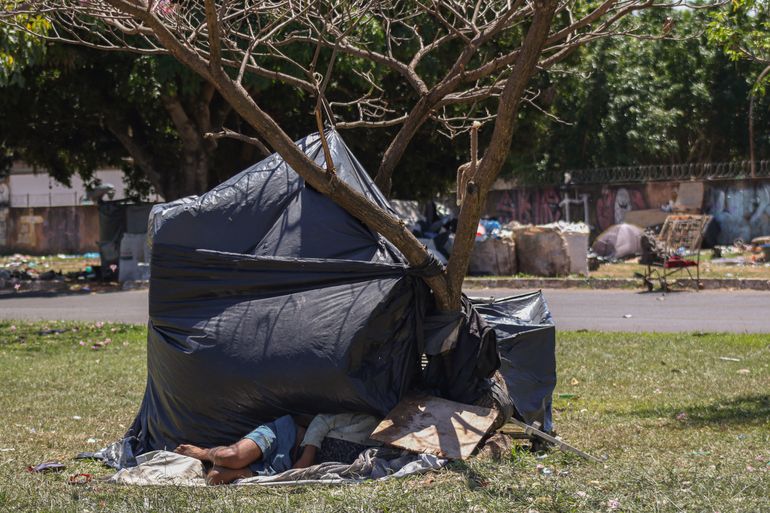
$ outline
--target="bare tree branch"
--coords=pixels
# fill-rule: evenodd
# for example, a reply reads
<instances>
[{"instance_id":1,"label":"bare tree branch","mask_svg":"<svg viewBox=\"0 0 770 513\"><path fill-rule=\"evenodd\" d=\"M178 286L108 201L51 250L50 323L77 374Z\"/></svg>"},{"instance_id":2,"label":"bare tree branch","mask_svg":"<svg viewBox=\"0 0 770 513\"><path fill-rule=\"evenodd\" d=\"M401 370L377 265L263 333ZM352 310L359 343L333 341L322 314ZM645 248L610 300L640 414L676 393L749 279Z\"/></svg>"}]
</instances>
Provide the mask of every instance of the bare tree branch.
<instances>
[{"instance_id":1,"label":"bare tree branch","mask_svg":"<svg viewBox=\"0 0 770 513\"><path fill-rule=\"evenodd\" d=\"M292 143L292 138L257 103L245 85L251 77L272 80L315 96L317 115L326 113L339 128L355 129L397 127L379 165L376 182L387 194L394 172L416 133L429 121L448 137L457 137L478 123L493 127L489 144L467 178L455 246L446 274L426 278L441 308L456 308L481 206L509 151L517 113L523 102L540 109L527 89L533 76L573 54L580 46L604 37L664 37L640 33L629 15L637 11L689 5L677 0L665 4L651 0L600 0L592 7L568 0L308 0L6 0L11 4L0 15L0 21L28 32L34 30L23 20L32 15L51 21L40 37L111 51L130 51L145 54L170 54L213 86L221 98L258 134L255 138L227 129L220 130L210 117L193 115L198 125L209 131L205 141L209 145L224 136L257 145L264 152L272 146L306 182L392 242L414 266L424 263L429 256L419 242L394 217L312 161ZM334 74L342 62L358 76L343 87L335 83ZM175 123L184 130L184 120L173 103L167 103ZM381 85L387 81L401 82L396 92Z\"/></svg>"},{"instance_id":2,"label":"bare tree branch","mask_svg":"<svg viewBox=\"0 0 770 513\"><path fill-rule=\"evenodd\" d=\"M238 140L257 147L263 156L267 157L271 155L271 151L267 147L261 140L255 137L248 136L239 132L223 127L219 132L209 132L203 135L209 139L215 139L228 138Z\"/></svg>"}]
</instances>

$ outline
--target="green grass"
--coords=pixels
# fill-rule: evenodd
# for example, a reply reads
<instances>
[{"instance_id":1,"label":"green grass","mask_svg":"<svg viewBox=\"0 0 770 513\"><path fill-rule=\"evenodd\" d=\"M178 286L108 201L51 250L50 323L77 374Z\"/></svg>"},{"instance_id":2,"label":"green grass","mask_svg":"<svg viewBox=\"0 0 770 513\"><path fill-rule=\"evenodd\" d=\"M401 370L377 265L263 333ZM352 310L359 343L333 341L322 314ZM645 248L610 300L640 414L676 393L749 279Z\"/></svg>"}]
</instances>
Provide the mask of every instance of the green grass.
<instances>
[{"instance_id":1,"label":"green grass","mask_svg":"<svg viewBox=\"0 0 770 513\"><path fill-rule=\"evenodd\" d=\"M736 278L747 279L770 279L770 265L763 263L740 265L713 264L702 256L700 275L702 279L732 279ZM633 260L600 265L599 269L590 273L591 278L634 278L634 273L641 272L644 267ZM680 273L673 278L687 278L687 273ZM693 275L696 273L693 268Z\"/></svg>"},{"instance_id":2,"label":"green grass","mask_svg":"<svg viewBox=\"0 0 770 513\"><path fill-rule=\"evenodd\" d=\"M177 488L115 486L97 482L84 486L67 485L67 475L80 471L106 477L111 471L94 463L71 460L78 451L93 450L121 436L139 406L145 382L144 327L66 323L35 324L0 322L0 412L0 511L368 511L577 512L581 511L740 512L770 511L770 336L742 335L560 333L558 339L559 384L555 398L555 423L561 436L592 454L608 456L606 464L595 464L555 451L541 457L519 449L501 462L478 459L455 463L441 472L392 481L351 486L319 486L267 489L257 487ZM69 466L64 474L35 475L24 472L25 466L56 458ZM38 334L44 329L63 329L63 334ZM91 349L93 343L112 339L104 348ZM539 472L538 464L552 470L551 476Z\"/></svg>"}]
</instances>

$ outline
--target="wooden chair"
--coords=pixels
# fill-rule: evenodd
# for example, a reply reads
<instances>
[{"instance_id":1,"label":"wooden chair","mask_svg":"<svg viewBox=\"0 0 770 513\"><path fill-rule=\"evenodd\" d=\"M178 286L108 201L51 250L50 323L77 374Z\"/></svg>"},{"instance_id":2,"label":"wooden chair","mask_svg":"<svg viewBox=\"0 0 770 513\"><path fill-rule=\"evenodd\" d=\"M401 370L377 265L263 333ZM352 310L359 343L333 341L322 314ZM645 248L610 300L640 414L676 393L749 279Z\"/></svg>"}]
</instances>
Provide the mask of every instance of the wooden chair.
<instances>
[{"instance_id":1,"label":"wooden chair","mask_svg":"<svg viewBox=\"0 0 770 513\"><path fill-rule=\"evenodd\" d=\"M700 286L700 252L704 231L713 217L708 215L677 215L667 216L660 233L653 241L643 241L643 255L639 262L645 266L645 271L640 275L649 292L654 288L653 280L658 281L661 289L665 291L669 290L668 278L678 273L686 273L697 291ZM686 259L690 256L696 259ZM695 272L693 277L693 267Z\"/></svg>"}]
</instances>

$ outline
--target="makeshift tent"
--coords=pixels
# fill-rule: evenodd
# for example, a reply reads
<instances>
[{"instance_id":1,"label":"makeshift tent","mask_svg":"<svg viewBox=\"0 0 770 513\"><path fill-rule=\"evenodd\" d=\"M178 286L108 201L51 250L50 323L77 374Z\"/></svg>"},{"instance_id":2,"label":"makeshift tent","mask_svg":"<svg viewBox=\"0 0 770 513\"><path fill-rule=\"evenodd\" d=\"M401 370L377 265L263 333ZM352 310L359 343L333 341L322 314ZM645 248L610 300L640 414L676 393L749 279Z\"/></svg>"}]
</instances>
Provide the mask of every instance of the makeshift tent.
<instances>
[{"instance_id":1,"label":"makeshift tent","mask_svg":"<svg viewBox=\"0 0 770 513\"><path fill-rule=\"evenodd\" d=\"M620 224L612 225L599 235L592 245L593 252L600 256L610 259L620 259L636 255L641 254L641 237L644 230L634 225L626 223Z\"/></svg>"},{"instance_id":2,"label":"makeshift tent","mask_svg":"<svg viewBox=\"0 0 770 513\"><path fill-rule=\"evenodd\" d=\"M106 459L116 467L135 465L134 456L154 449L172 449L181 442L209 446L231 443L257 425L287 413L366 412L383 416L411 389L425 384L450 399L473 401L493 386L488 378L499 363L494 334L467 303L463 314L429 317L430 293L419 274L431 270L410 268L398 250L334 203L307 185L278 155L273 155L206 193L154 207L150 219L152 246L148 339L148 381L141 409L123 441L107 450ZM337 133L329 130L327 137L337 176L383 208L391 208ZM318 165L325 163L320 138L315 133L296 143ZM428 343L440 349L423 372L432 379L421 377L420 356ZM433 321L429 333L422 325Z\"/></svg>"}]
</instances>

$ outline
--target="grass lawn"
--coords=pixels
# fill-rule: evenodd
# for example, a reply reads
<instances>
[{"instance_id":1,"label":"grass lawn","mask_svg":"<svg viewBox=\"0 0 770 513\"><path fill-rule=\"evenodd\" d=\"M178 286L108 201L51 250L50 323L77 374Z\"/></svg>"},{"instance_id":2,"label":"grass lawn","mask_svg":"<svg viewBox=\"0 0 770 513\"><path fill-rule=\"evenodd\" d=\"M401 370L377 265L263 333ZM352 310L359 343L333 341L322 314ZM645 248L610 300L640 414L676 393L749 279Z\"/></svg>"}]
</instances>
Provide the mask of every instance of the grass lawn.
<instances>
[{"instance_id":1,"label":"grass lawn","mask_svg":"<svg viewBox=\"0 0 770 513\"><path fill-rule=\"evenodd\" d=\"M754 279L770 279L770 264L763 263L740 265L728 265L711 262L711 251L703 251L701 255L700 277L708 279L729 279L733 278ZM600 265L599 269L590 273L590 278L634 278L634 273L643 271L644 267L633 260ZM680 272L672 277L676 279L688 277L686 272ZM695 276L694 267L692 271Z\"/></svg>"},{"instance_id":2,"label":"grass lawn","mask_svg":"<svg viewBox=\"0 0 770 513\"><path fill-rule=\"evenodd\" d=\"M268 489L256 487L224 487L200 489L123 487L94 482L84 486L67 485L67 475L82 471L105 477L111 471L95 463L70 460L77 452L96 449L120 437L134 416L142 396L145 379L145 327L72 323L0 323L0 377L4 386L0 395L0 511L369 511L576 512L580 511L741 512L770 511L770 337L765 335L611 334L591 332L560 333L558 337L559 384L555 398L555 423L564 439L591 453L608 457L606 464L594 464L555 451L539 456L519 450L500 462L479 459L455 463L440 472L393 481L352 486L318 486ZM56 458L68 465L64 474L26 474L25 466ZM110 339L104 347L91 349L93 344Z\"/></svg>"}]
</instances>

